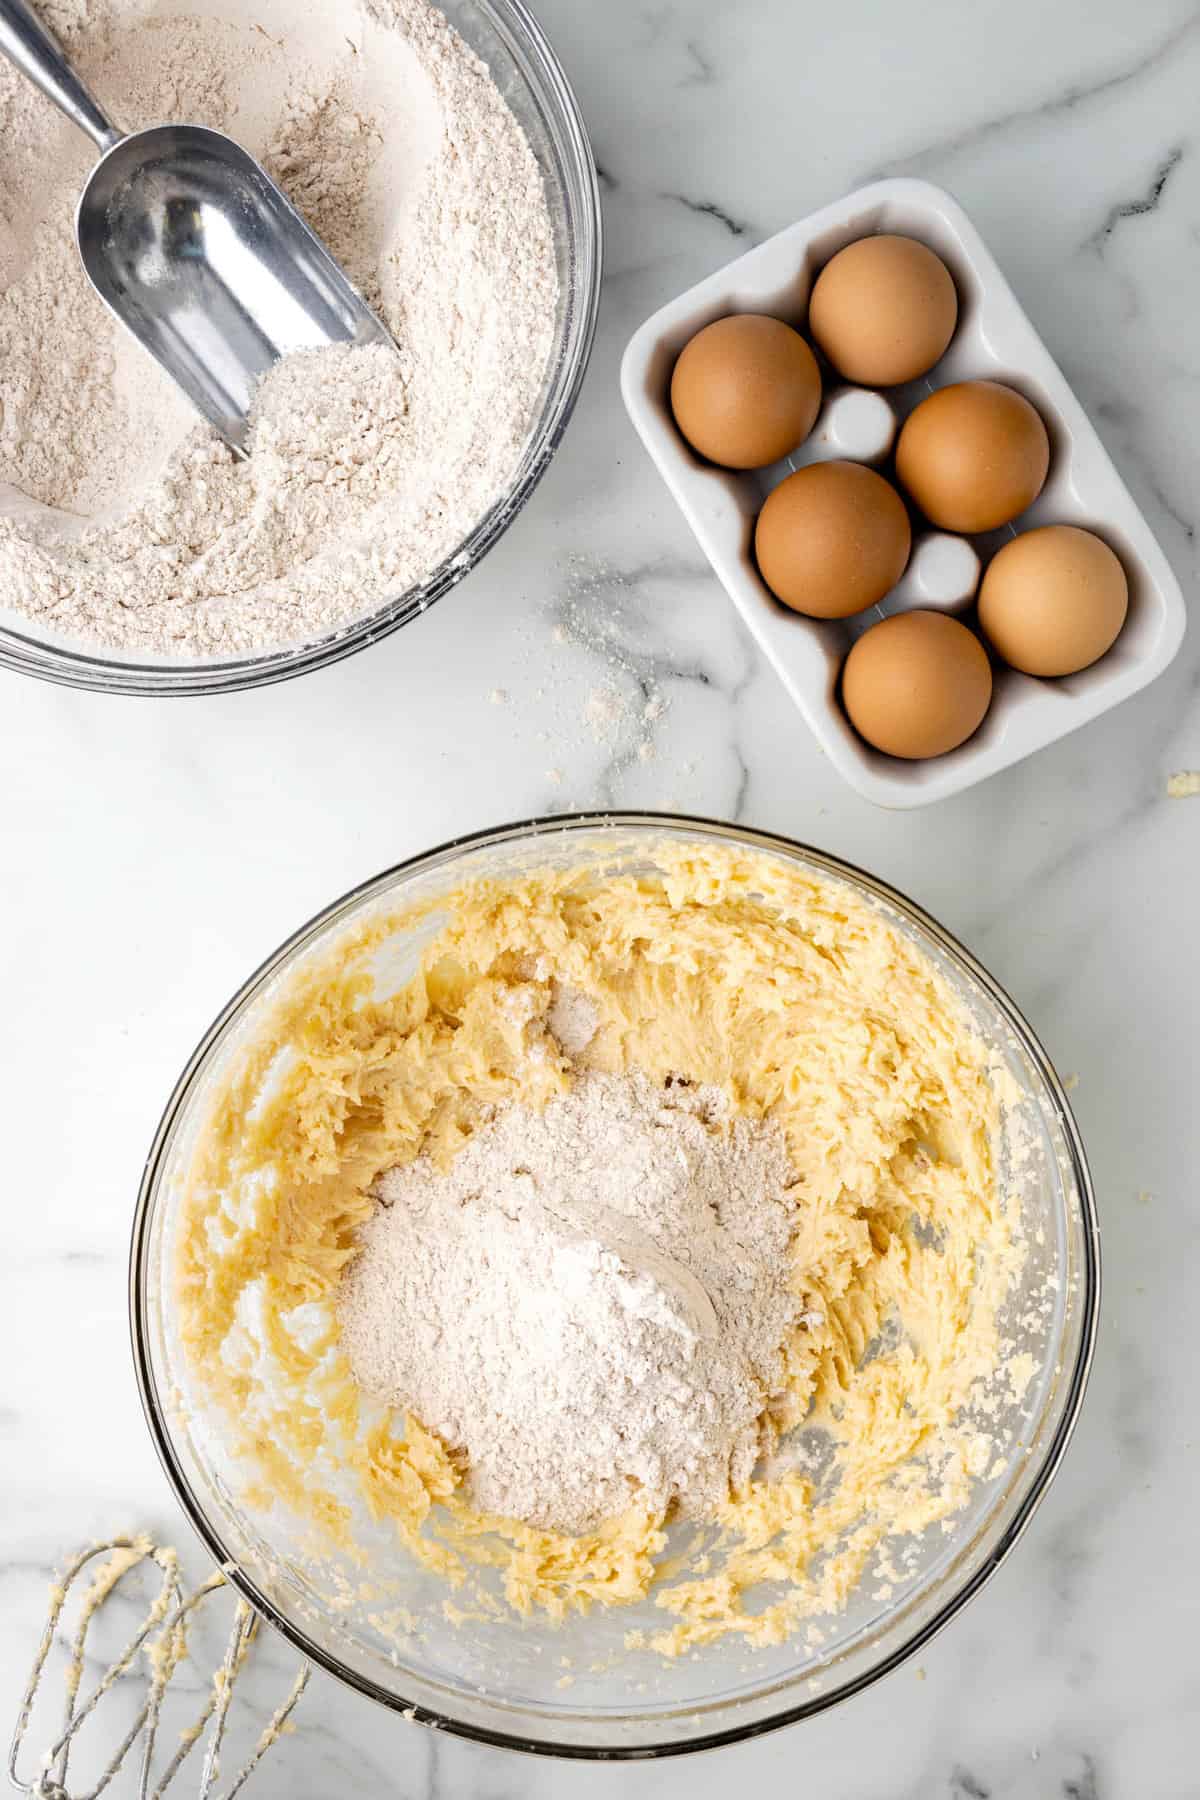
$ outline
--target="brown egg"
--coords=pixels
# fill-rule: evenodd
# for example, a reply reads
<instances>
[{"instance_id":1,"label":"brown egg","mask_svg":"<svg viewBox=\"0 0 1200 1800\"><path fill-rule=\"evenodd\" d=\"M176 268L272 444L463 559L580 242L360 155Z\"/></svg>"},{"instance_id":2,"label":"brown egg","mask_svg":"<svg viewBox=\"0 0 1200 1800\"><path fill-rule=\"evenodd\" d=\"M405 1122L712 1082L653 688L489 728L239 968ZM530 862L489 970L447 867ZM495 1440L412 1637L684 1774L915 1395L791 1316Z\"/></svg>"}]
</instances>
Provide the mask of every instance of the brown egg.
<instances>
[{"instance_id":1,"label":"brown egg","mask_svg":"<svg viewBox=\"0 0 1200 1800\"><path fill-rule=\"evenodd\" d=\"M858 240L837 253L819 274L810 300L809 327L815 341L843 377L862 386L886 387L913 380L927 373L945 352L957 324L958 300L953 278L938 256L921 242L902 236L882 234Z\"/></svg>"},{"instance_id":2,"label":"brown egg","mask_svg":"<svg viewBox=\"0 0 1200 1800\"><path fill-rule=\"evenodd\" d=\"M965 533L984 532L1007 524L1030 505L1044 486L1049 464L1049 439L1041 416L1023 396L999 382L978 380L955 384L936 391L916 407L902 427L896 450L896 469L901 482L930 522L946 530Z\"/></svg>"},{"instance_id":3,"label":"brown egg","mask_svg":"<svg viewBox=\"0 0 1200 1800\"><path fill-rule=\"evenodd\" d=\"M690 445L710 461L729 468L746 469L765 466L791 453L811 431L820 406L821 382L817 362L807 342L784 321L758 314L736 314L714 321L690 339L676 362L671 381L671 406L677 425Z\"/></svg>"},{"instance_id":4,"label":"brown egg","mask_svg":"<svg viewBox=\"0 0 1200 1800\"><path fill-rule=\"evenodd\" d=\"M870 628L853 646L842 669L842 696L847 713L860 735L876 748L900 759L919 760L941 755L957 747L973 734L987 713L992 693L992 673L985 649L970 630L953 617L928 611L911 611L887 618Z\"/></svg>"},{"instance_id":5,"label":"brown egg","mask_svg":"<svg viewBox=\"0 0 1200 1800\"><path fill-rule=\"evenodd\" d=\"M910 523L903 501L891 484L873 470L851 462L833 461L809 466L787 477L768 497L756 524L755 547L760 573L777 598L796 611L817 618L844 618L880 601L895 585L906 567L911 545Z\"/></svg>"},{"instance_id":6,"label":"brown egg","mask_svg":"<svg viewBox=\"0 0 1200 1800\"><path fill-rule=\"evenodd\" d=\"M1022 533L1003 547L988 565L979 595L979 622L997 653L1014 668L1039 677L1063 676L1082 670L1104 655L1120 634L1128 609L1128 583L1122 563L1105 542L1089 531L1069 525L1053 525Z\"/></svg>"}]
</instances>

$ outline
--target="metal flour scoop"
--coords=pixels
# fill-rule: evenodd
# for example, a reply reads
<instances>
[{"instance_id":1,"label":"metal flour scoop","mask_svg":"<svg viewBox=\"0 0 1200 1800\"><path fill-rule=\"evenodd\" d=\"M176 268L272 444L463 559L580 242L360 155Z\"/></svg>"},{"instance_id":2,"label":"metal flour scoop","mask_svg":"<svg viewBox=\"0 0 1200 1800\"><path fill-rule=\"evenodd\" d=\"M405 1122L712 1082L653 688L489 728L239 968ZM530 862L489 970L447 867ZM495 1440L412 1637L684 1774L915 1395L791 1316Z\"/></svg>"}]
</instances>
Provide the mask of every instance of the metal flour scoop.
<instances>
[{"instance_id":1,"label":"metal flour scoop","mask_svg":"<svg viewBox=\"0 0 1200 1800\"><path fill-rule=\"evenodd\" d=\"M161 125L123 136L110 123L24 0L0 0L0 50L91 138L102 154L76 207L76 236L84 269L106 305L170 375L240 457L248 452L248 414L257 384L282 355L337 343L393 345L390 336L316 236L260 166L229 137L201 126Z\"/></svg>"}]
</instances>

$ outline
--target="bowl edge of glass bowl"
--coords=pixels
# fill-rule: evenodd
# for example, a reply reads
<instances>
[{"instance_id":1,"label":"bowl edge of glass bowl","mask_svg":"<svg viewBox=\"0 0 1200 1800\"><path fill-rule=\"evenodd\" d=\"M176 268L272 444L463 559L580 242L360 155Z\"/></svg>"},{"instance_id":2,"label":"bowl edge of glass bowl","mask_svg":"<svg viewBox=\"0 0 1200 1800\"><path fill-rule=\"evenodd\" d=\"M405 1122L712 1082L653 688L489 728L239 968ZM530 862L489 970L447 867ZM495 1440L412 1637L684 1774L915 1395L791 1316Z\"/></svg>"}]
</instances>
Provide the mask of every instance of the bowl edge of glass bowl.
<instances>
[{"instance_id":1,"label":"bowl edge of glass bowl","mask_svg":"<svg viewBox=\"0 0 1200 1800\"><path fill-rule=\"evenodd\" d=\"M843 858L783 835L695 815L624 811L596 811L534 817L458 836L365 879L311 917L258 966L221 1010L192 1053L163 1110L141 1177L131 1235L128 1284L131 1342L139 1393L156 1454L187 1520L219 1567L228 1563L227 1549L191 1489L170 1439L149 1360L145 1265L159 1162L200 1067L237 1014L307 941L375 892L472 851L524 840L623 829L689 830L731 844L783 855L800 853L835 879L849 877L922 928L979 985L1007 1019L1058 1109L1079 1202L1083 1261L1078 1342L1059 1421L1012 1518L979 1567L912 1634L871 1668L758 1719L644 1745L564 1742L478 1725L396 1694L340 1663L274 1606L236 1562L227 1568L230 1583L299 1653L334 1678L403 1717L478 1743L571 1761L643 1762L733 1745L818 1715L873 1685L928 1645L990 1580L1022 1536L1062 1463L1080 1413L1094 1355L1099 1319L1101 1273L1098 1215L1086 1151L1065 1089L1036 1033L1010 996L958 939L902 891ZM696 1721L698 1707L680 1707L680 1718Z\"/></svg>"},{"instance_id":2,"label":"bowl edge of glass bowl","mask_svg":"<svg viewBox=\"0 0 1200 1800\"><path fill-rule=\"evenodd\" d=\"M558 104L571 155L563 185L577 184L576 200L581 210L570 294L571 308L546 403L533 424L522 457L505 488L463 540L443 558L427 578L369 613L314 641L215 662L138 662L96 649L60 647L38 637L33 629L0 624L0 668L57 685L96 692L156 698L222 694L275 685L339 662L416 620L447 594L483 560L528 503L559 448L582 390L594 348L603 268L603 222L598 174L584 115L567 73L548 37L523 0L488 0L488 4L510 14L522 37L524 50L536 59L539 75Z\"/></svg>"}]
</instances>

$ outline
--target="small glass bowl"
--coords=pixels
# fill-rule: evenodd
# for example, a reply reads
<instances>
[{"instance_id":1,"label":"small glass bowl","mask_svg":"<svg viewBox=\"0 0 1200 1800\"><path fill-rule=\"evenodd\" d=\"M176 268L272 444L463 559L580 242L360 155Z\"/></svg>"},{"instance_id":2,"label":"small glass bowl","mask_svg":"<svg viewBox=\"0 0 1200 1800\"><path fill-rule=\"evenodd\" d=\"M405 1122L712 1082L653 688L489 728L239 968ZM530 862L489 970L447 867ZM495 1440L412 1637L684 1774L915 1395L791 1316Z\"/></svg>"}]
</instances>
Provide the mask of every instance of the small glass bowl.
<instances>
[{"instance_id":1,"label":"small glass bowl","mask_svg":"<svg viewBox=\"0 0 1200 1800\"><path fill-rule=\"evenodd\" d=\"M1081 1404L1094 1344L1099 1304L1099 1248L1094 1200L1084 1152L1063 1088L1028 1024L986 971L935 921L886 884L816 850L738 827L666 815L577 815L512 826L457 841L380 875L338 901L289 939L248 981L207 1032L176 1086L149 1154L138 1202L131 1253L131 1321L139 1385L156 1447L179 1501L205 1544L246 1599L314 1663L397 1711L475 1740L582 1759L646 1758L732 1742L814 1714L868 1685L922 1647L984 1584L1018 1539L1059 1465ZM441 1608L447 1592L438 1577L418 1571L385 1528L355 1518L355 1538L378 1561L370 1569L400 1580L411 1626L399 1646L372 1626L370 1590L358 1600L364 1570L347 1561L340 1604L334 1605L305 1575L302 1526L243 1504L218 1421L205 1418L176 1336L172 1294L179 1193L215 1082L287 985L351 927L418 901L436 900L472 877L515 877L546 865L648 873L663 842L753 850L845 888L881 910L931 960L1015 1085L1018 1122L1005 1125L1019 1147L1027 1263L1000 1324L1038 1370L1025 1393L993 1422L1002 1452L962 1512L920 1537L918 1565L884 1598L864 1579L843 1611L820 1622L825 1635L754 1650L731 1638L676 1661L624 1648L625 1633L664 1622L651 1600L552 1625L512 1618L450 1624ZM389 970L389 987L408 977L437 917L371 951ZM1035 1292L1054 1296L1050 1308L1028 1304Z\"/></svg>"},{"instance_id":2,"label":"small glass bowl","mask_svg":"<svg viewBox=\"0 0 1200 1800\"><path fill-rule=\"evenodd\" d=\"M66 685L122 694L169 695L228 692L282 681L340 660L417 618L475 567L526 504L561 441L582 386L594 338L602 265L602 233L598 182L585 124L570 84L542 29L521 0L437 0L440 7L468 46L484 61L529 140L543 176L556 249L559 295L555 332L537 416L519 464L506 489L468 535L423 582L323 638L258 654L177 662L142 654L131 660L63 636L49 637L0 601L0 666Z\"/></svg>"}]
</instances>

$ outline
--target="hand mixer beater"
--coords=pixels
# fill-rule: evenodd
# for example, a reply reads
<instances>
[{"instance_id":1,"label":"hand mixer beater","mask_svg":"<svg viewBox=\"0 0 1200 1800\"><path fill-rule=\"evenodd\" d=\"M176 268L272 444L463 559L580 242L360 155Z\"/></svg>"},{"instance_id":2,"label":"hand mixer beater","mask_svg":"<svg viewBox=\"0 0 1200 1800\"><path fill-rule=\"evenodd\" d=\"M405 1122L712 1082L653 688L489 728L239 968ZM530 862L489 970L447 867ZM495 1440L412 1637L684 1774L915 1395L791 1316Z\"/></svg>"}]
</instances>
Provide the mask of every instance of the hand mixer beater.
<instances>
[{"instance_id":1,"label":"hand mixer beater","mask_svg":"<svg viewBox=\"0 0 1200 1800\"><path fill-rule=\"evenodd\" d=\"M172 1754L157 1774L154 1766L163 1702L169 1685L187 1654L187 1636L199 1608L227 1588L220 1570L185 1594L176 1552L144 1536L115 1538L88 1547L73 1557L51 1591L50 1608L19 1711L7 1768L13 1785L32 1800L97 1800L123 1767L139 1739L137 1800L159 1800L197 1744L205 1741L197 1790L200 1800L233 1800L283 1731L309 1679L309 1666L305 1663L252 1750L227 1786L217 1791L220 1755L234 1689L260 1623L246 1602L238 1598L224 1654L214 1672L199 1711L180 1734ZM69 1761L79 1729L117 1685L141 1678L145 1683L145 1699L98 1777L83 1788L68 1790ZM89 1636L98 1613L138 1569L157 1578L157 1588L138 1627L89 1690L82 1694ZM66 1649L63 1715L55 1740L35 1765L21 1768L34 1709L56 1642ZM78 1600L78 1615L64 1639L61 1626L71 1600Z\"/></svg>"}]
</instances>

